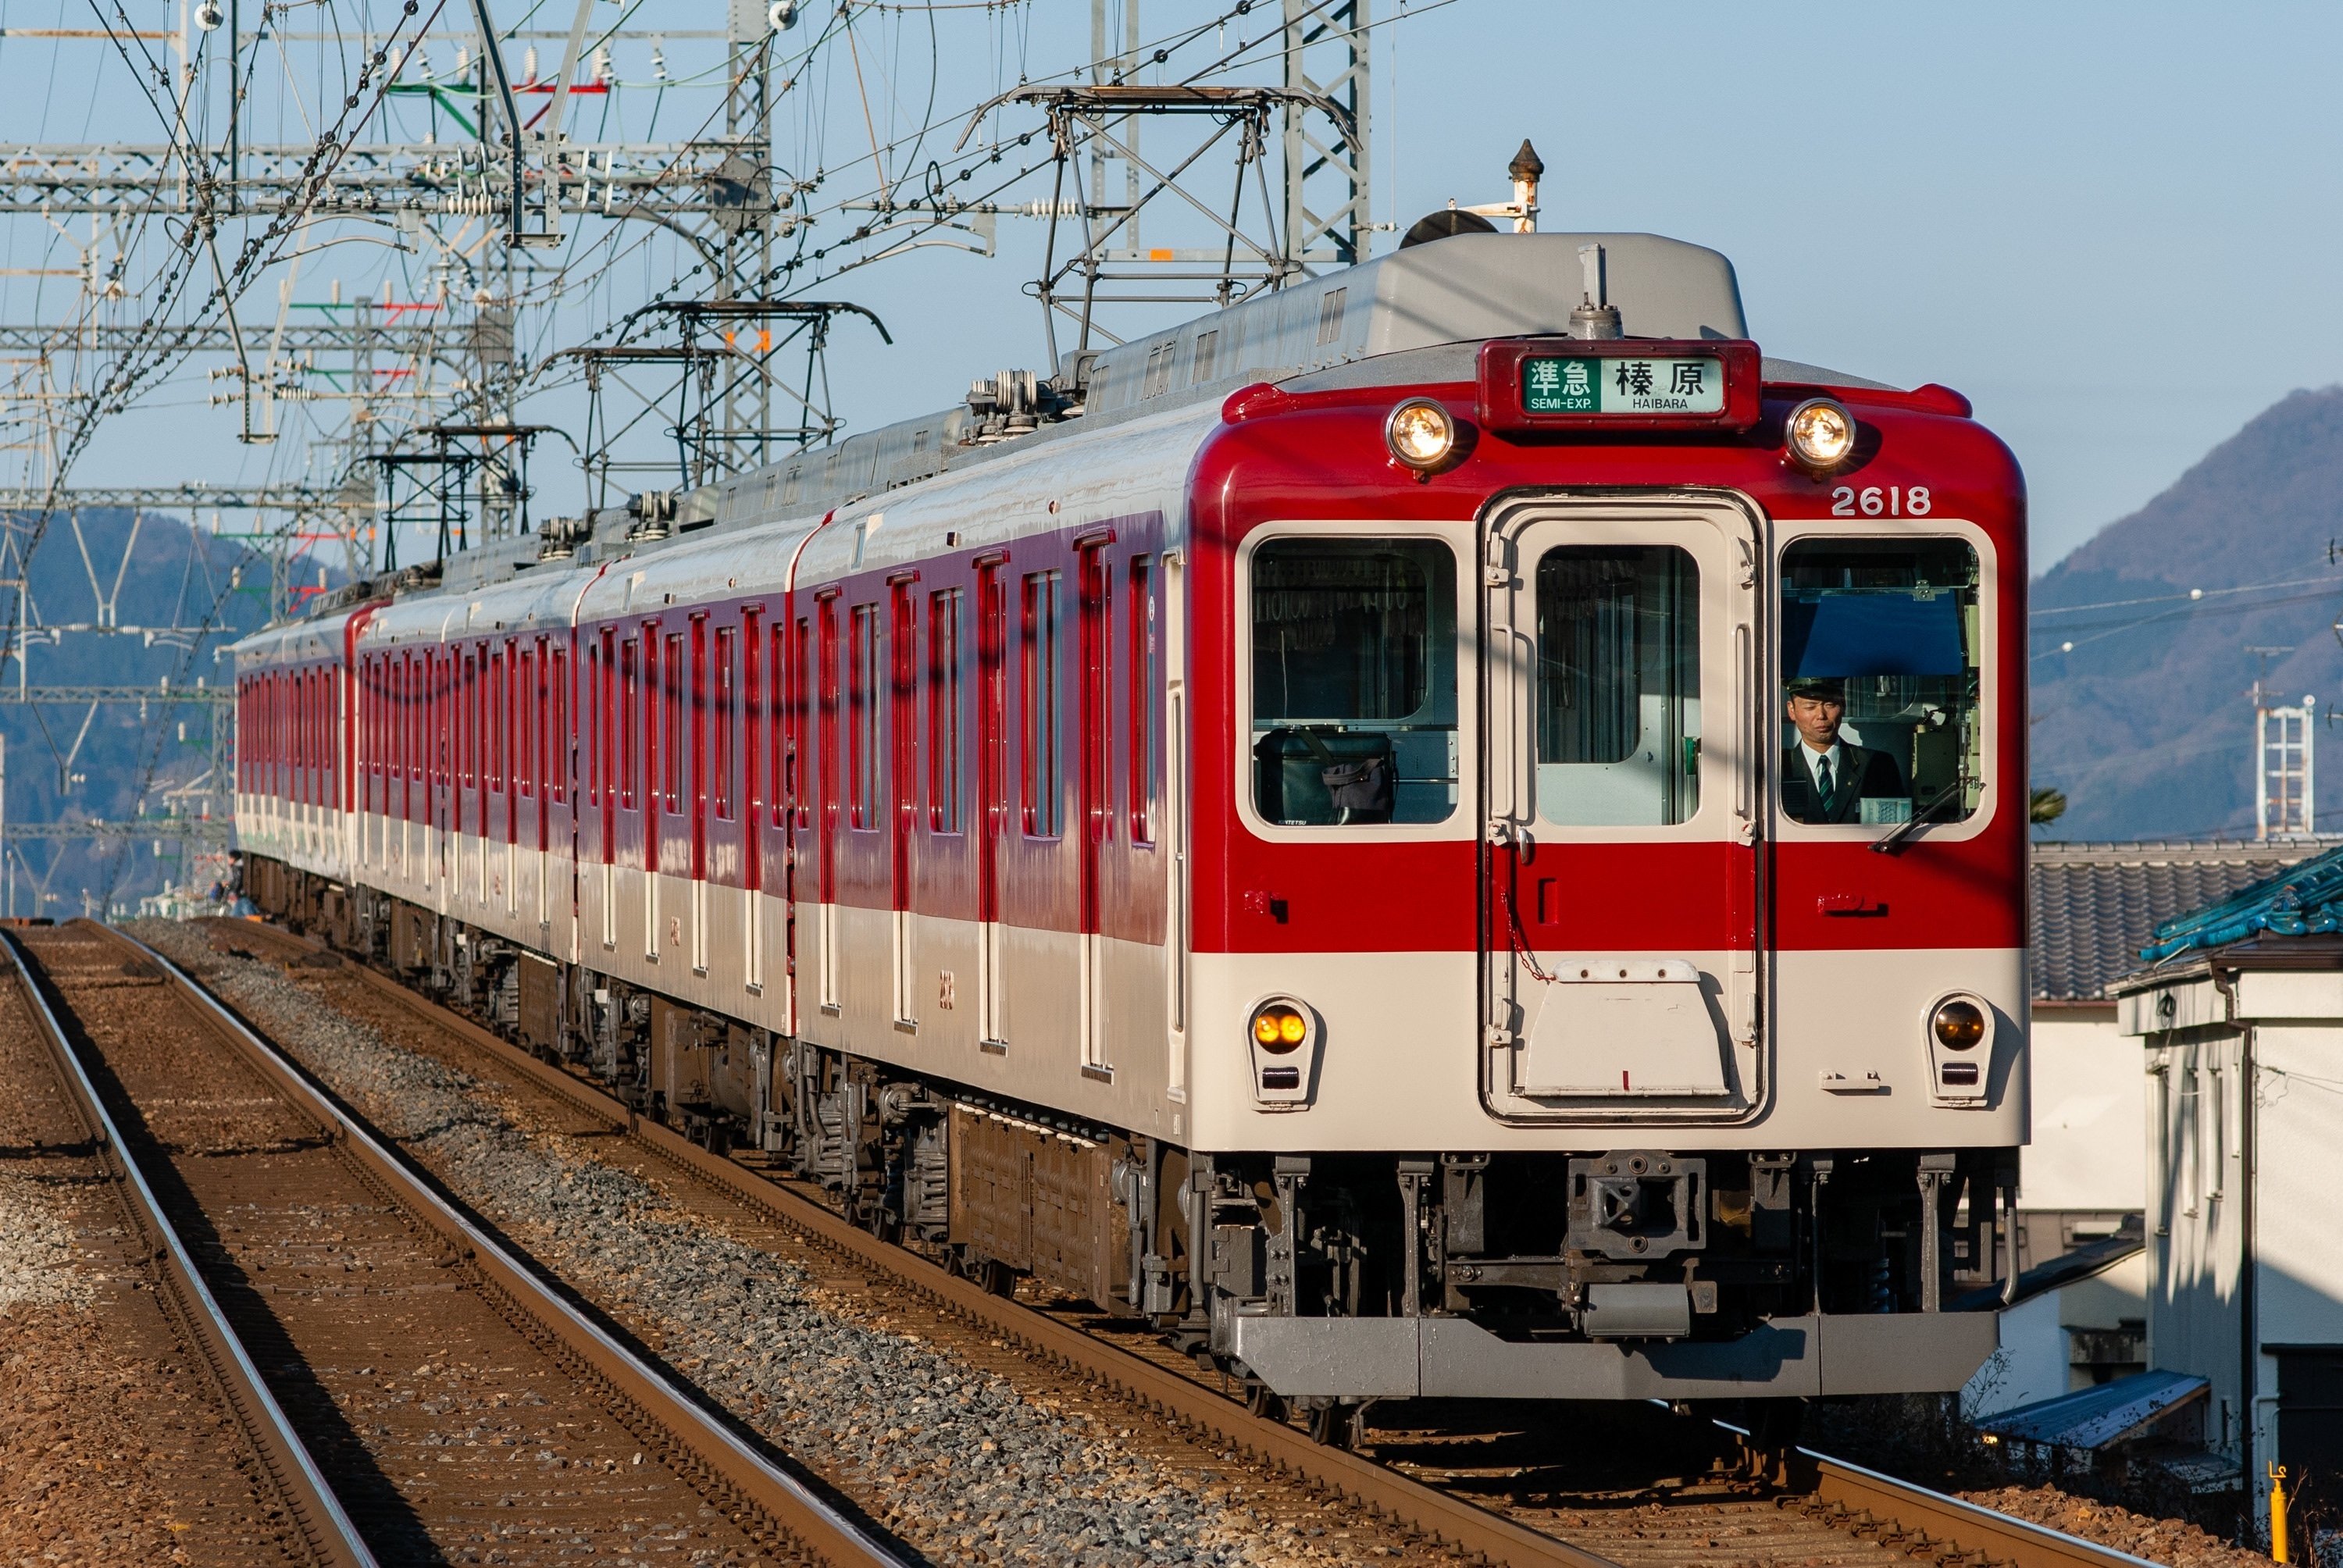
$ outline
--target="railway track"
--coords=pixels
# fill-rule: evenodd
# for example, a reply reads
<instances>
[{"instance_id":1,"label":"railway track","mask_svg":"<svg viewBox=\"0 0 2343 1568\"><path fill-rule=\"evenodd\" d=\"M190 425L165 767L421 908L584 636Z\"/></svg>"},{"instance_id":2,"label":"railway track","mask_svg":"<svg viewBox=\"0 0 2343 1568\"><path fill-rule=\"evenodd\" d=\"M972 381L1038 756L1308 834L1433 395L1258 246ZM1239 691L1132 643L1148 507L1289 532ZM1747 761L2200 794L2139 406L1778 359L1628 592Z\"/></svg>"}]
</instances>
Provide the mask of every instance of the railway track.
<instances>
[{"instance_id":1,"label":"railway track","mask_svg":"<svg viewBox=\"0 0 2343 1568\"><path fill-rule=\"evenodd\" d=\"M1490 1563L1624 1568L1736 1563L1855 1568L1922 1561L1966 1568L2139 1568L2144 1560L1807 1450L1755 1454L1725 1428L1724 1463L1667 1479L1551 1480L1556 1455L1571 1452L1568 1431L1497 1431L1466 1418L1434 1430L1376 1432L1377 1459L1319 1444L1295 1427L1253 1413L1219 1384L1151 1341L1136 1344L1107 1317L1000 1298L911 1251L857 1230L798 1185L734 1158L711 1153L663 1124L643 1119L592 1082L534 1056L366 965L348 963L339 970L495 1080L534 1091L686 1179L768 1218L890 1292L912 1293L977 1332L1256 1462L1342 1498L1416 1534ZM291 932L255 922L215 921L215 940L231 950L268 951L289 962L315 961L326 950ZM1578 1469L1600 1471L1601 1437L1584 1448ZM1682 1446L1694 1451L1718 1446L1697 1438Z\"/></svg>"},{"instance_id":2,"label":"railway track","mask_svg":"<svg viewBox=\"0 0 2343 1568\"><path fill-rule=\"evenodd\" d=\"M373 1568L375 1558L262 1377L144 1171L129 1155L125 1139L53 1010L33 981L15 940L6 942L10 969L72 1116L119 1201L133 1252L153 1261L155 1282L166 1318L204 1365L228 1416L247 1445L263 1504L284 1520L277 1540L287 1560L330 1568Z\"/></svg>"},{"instance_id":3,"label":"railway track","mask_svg":"<svg viewBox=\"0 0 2343 1568\"><path fill-rule=\"evenodd\" d=\"M10 956L51 1056L113 1162L144 1232L166 1256L172 1287L295 1529L297 1560L350 1565L383 1560L613 1561L681 1553L699 1560L893 1567L910 1561L897 1547L671 1381L669 1375L520 1262L497 1237L166 959L119 933L76 922L11 933Z\"/></svg>"}]
</instances>

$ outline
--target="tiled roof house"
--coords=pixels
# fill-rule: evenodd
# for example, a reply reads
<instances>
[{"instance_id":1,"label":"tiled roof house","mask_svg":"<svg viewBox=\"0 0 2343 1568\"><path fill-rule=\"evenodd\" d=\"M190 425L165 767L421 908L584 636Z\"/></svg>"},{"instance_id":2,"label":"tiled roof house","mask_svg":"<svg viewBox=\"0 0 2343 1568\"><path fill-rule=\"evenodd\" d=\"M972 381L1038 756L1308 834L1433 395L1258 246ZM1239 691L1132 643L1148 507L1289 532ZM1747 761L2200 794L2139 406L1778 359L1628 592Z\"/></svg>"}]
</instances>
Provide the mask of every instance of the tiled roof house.
<instances>
[{"instance_id":1,"label":"tiled roof house","mask_svg":"<svg viewBox=\"0 0 2343 1568\"><path fill-rule=\"evenodd\" d=\"M2110 1007L2105 987L2141 966L2139 953L2158 924L2209 906L2333 845L2332 841L2283 839L2265 842L2038 842L2033 846L2029 886L2032 992L2035 1008Z\"/></svg>"}]
</instances>

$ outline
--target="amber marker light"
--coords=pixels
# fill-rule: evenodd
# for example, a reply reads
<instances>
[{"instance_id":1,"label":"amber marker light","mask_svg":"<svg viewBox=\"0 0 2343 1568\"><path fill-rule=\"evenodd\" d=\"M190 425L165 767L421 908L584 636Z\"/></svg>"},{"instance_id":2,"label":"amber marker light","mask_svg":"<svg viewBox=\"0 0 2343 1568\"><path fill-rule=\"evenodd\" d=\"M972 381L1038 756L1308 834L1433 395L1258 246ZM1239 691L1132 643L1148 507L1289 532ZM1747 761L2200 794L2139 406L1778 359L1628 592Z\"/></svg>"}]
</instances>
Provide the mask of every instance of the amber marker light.
<instances>
[{"instance_id":1,"label":"amber marker light","mask_svg":"<svg viewBox=\"0 0 2343 1568\"><path fill-rule=\"evenodd\" d=\"M1252 1038L1262 1049L1275 1054L1286 1054L1299 1048L1308 1036L1308 1024L1301 1010L1288 1003L1275 1001L1263 1004L1255 1010L1252 1022Z\"/></svg>"},{"instance_id":2,"label":"amber marker light","mask_svg":"<svg viewBox=\"0 0 2343 1568\"><path fill-rule=\"evenodd\" d=\"M1933 1033L1939 1043L1949 1050L1962 1051L1972 1050L1984 1040L1986 1030L1986 1017L1977 1003L1960 998L1945 1000L1936 1009L1931 1022Z\"/></svg>"},{"instance_id":3,"label":"amber marker light","mask_svg":"<svg viewBox=\"0 0 2343 1568\"><path fill-rule=\"evenodd\" d=\"M1445 466L1453 455L1457 438L1456 423L1443 405L1428 398L1411 398L1397 405L1387 417L1385 428L1386 443L1395 461L1425 475Z\"/></svg>"},{"instance_id":4,"label":"amber marker light","mask_svg":"<svg viewBox=\"0 0 2343 1568\"><path fill-rule=\"evenodd\" d=\"M1807 471L1820 475L1837 469L1852 454L1858 431L1855 419L1843 405L1829 397L1810 398L1793 408L1785 423L1786 444L1791 458Z\"/></svg>"}]
</instances>

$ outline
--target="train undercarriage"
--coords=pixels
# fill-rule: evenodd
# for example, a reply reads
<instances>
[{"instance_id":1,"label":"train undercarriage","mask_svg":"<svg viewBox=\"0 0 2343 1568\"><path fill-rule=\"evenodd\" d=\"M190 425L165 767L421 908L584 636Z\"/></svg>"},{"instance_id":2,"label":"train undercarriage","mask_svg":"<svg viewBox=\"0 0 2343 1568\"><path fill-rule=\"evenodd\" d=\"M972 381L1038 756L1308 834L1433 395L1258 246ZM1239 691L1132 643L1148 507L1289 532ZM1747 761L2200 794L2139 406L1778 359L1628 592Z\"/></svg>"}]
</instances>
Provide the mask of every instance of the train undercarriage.
<instances>
[{"instance_id":1,"label":"train undercarriage","mask_svg":"<svg viewBox=\"0 0 2343 1568\"><path fill-rule=\"evenodd\" d=\"M1957 1388L1992 1348L2016 1184L2015 1149L1684 1152L1642 1146L1550 1152L1208 1154L774 1035L541 955L406 901L249 857L245 890L268 917L391 973L542 1058L583 1069L637 1110L716 1151L756 1151L775 1168L821 1187L843 1214L1005 1294L1024 1276L1112 1313L1149 1319L1181 1351L1244 1380L1260 1407L1296 1406L1321 1437L1339 1442L1367 1402L1418 1395L1752 1398Z\"/></svg>"}]
</instances>

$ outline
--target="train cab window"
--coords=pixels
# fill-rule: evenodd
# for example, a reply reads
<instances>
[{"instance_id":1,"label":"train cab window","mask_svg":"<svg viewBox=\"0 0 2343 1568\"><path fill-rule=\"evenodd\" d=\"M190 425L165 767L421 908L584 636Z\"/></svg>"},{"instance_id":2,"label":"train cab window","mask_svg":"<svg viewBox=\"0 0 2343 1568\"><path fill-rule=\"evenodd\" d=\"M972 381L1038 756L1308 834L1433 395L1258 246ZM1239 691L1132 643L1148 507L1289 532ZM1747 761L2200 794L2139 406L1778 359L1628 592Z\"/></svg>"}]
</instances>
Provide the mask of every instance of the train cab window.
<instances>
[{"instance_id":1,"label":"train cab window","mask_svg":"<svg viewBox=\"0 0 2343 1568\"><path fill-rule=\"evenodd\" d=\"M1979 562L1974 548L1961 540L1829 539L1797 540L1784 551L1781 579L1781 802L1785 816L1805 823L1873 826L1964 819L1978 809L1983 789L1980 692Z\"/></svg>"},{"instance_id":2,"label":"train cab window","mask_svg":"<svg viewBox=\"0 0 2343 1568\"><path fill-rule=\"evenodd\" d=\"M1682 823L1698 809L1700 711L1697 568L1687 551L1673 547L1583 546L1550 548L1537 563L1536 798L1540 818L1557 826L1652 826Z\"/></svg>"},{"instance_id":3,"label":"train cab window","mask_svg":"<svg viewBox=\"0 0 2343 1568\"><path fill-rule=\"evenodd\" d=\"M1270 823L1292 826L1431 823L1447 819L1457 808L1456 562L1449 546L1437 540L1278 538L1262 544L1252 556L1252 739L1255 808Z\"/></svg>"}]
</instances>

